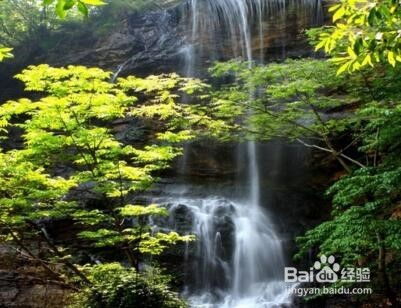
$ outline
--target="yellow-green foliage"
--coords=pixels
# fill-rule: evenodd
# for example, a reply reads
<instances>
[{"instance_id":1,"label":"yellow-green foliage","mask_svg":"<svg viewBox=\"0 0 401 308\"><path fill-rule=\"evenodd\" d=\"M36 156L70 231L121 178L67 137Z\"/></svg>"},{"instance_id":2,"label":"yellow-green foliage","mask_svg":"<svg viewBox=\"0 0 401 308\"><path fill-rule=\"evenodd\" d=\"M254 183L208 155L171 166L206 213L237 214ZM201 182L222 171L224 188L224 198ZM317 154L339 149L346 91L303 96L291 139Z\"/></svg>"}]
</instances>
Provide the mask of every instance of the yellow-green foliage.
<instances>
[{"instance_id":1,"label":"yellow-green foliage","mask_svg":"<svg viewBox=\"0 0 401 308\"><path fill-rule=\"evenodd\" d=\"M181 130L174 135L169 132L159 134L159 139L172 142L178 142L191 139L195 134L199 136L204 135L211 137L227 138L230 133L231 126L220 118L213 117L209 105L203 103L205 100L207 103L210 98L207 92L210 86L201 82L200 80L188 78L183 78L174 73L169 75L151 76L145 78L129 77L118 81L122 88L127 89L135 89L146 93L154 97L139 108L132 110L130 114L134 116L157 118L168 122L169 129L184 128L192 128L189 130ZM177 88L179 93L184 93L190 95L196 99L187 104L183 104L177 100Z\"/></svg>"},{"instance_id":2,"label":"yellow-green foliage","mask_svg":"<svg viewBox=\"0 0 401 308\"><path fill-rule=\"evenodd\" d=\"M127 205L120 209L121 215L125 217L134 217L150 215L167 216L168 216L168 213L166 209L158 206L154 204L152 204L147 206L135 205Z\"/></svg>"},{"instance_id":3,"label":"yellow-green foliage","mask_svg":"<svg viewBox=\"0 0 401 308\"><path fill-rule=\"evenodd\" d=\"M333 57L331 60L339 65L338 73L355 71L367 66L372 66L382 63L389 63L392 67L401 61L400 36L401 14L401 7L399 1L393 0L342 0L340 3L333 5L329 11L333 12L333 18L334 26L326 27L327 31L319 34L319 38L316 46L316 50L322 49Z\"/></svg>"},{"instance_id":4,"label":"yellow-green foliage","mask_svg":"<svg viewBox=\"0 0 401 308\"><path fill-rule=\"evenodd\" d=\"M24 221L42 218L53 217L61 217L74 210L75 202L66 202L62 197L76 184L74 180L57 177L52 177L42 168L25 160L24 156L17 151L13 151L6 154L0 152L0 223L1 227L8 229L24 227Z\"/></svg>"},{"instance_id":5,"label":"yellow-green foliage","mask_svg":"<svg viewBox=\"0 0 401 308\"><path fill-rule=\"evenodd\" d=\"M4 60L6 58L12 58L13 56L11 52L12 50L12 48L6 47L0 45L0 62Z\"/></svg>"},{"instance_id":6,"label":"yellow-green foliage","mask_svg":"<svg viewBox=\"0 0 401 308\"><path fill-rule=\"evenodd\" d=\"M65 68L54 68L47 65L30 66L16 77L26 84L26 90L40 93L39 98L34 100L24 99L6 102L0 106L0 120L2 139L8 139L10 129L20 130L23 144L0 154L0 226L9 236L4 240L15 240L17 235L22 238L24 234L33 235L43 227L38 223L42 219L72 219L82 230L77 238L92 242L95 247L111 246L123 249L132 265L136 265L142 254L159 254L174 243L193 240L192 236L181 236L176 233L153 232L147 223L149 216L166 216L169 212L165 208L155 205L131 205L130 200L137 194L148 188L155 181L154 172L168 167L172 160L181 154L180 143L193 138L197 130L203 129L202 125L212 121L208 117L202 122L192 105L183 105L178 102L179 96L193 94L205 88L201 81L182 78L175 74L145 78L129 77L120 79L115 83L110 81L111 74L100 69L80 66L69 66ZM155 121L157 130L152 141L139 147L123 143L115 137L112 122L128 116L141 118L145 121ZM98 205L86 206L81 194L82 190L88 192L99 200ZM61 167L66 169L60 174L54 171ZM141 93L141 100L136 99L135 93Z\"/></svg>"}]
</instances>

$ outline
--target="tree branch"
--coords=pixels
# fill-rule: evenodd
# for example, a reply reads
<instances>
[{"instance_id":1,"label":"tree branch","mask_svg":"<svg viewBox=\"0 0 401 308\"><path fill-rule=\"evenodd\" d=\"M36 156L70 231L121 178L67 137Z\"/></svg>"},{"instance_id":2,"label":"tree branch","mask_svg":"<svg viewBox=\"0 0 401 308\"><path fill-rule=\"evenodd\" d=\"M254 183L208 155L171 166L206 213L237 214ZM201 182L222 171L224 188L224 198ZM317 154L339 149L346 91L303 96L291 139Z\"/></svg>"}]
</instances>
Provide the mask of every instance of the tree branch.
<instances>
[{"instance_id":1,"label":"tree branch","mask_svg":"<svg viewBox=\"0 0 401 308\"><path fill-rule=\"evenodd\" d=\"M33 221L28 221L28 222L34 229L38 231L41 237L43 238L50 248L55 254L55 255L59 257L66 266L68 268L73 272L79 277L80 277L85 284L90 285L92 284L88 278L72 263L67 260L64 259L65 256L60 252L56 245L54 245L44 232L42 228L39 226Z\"/></svg>"},{"instance_id":2,"label":"tree branch","mask_svg":"<svg viewBox=\"0 0 401 308\"><path fill-rule=\"evenodd\" d=\"M367 166L363 164L342 153L336 152L332 149L327 148L323 147L313 144L309 144L299 138L295 139L300 143L307 147L312 148L314 148L325 152L330 153L335 156L336 155L341 157L356 165L357 165L362 168L364 168ZM346 171L350 172L351 170L349 169ZM349 168L348 165L347 168Z\"/></svg>"}]
</instances>

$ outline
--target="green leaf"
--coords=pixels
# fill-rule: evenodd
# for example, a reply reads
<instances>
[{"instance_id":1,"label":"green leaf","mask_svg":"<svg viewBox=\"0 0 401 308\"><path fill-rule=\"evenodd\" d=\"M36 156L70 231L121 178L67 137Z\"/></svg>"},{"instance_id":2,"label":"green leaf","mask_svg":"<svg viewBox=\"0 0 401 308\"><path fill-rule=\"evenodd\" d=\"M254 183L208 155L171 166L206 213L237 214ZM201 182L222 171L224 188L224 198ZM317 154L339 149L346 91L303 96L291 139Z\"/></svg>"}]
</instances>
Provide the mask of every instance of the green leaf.
<instances>
[{"instance_id":1,"label":"green leaf","mask_svg":"<svg viewBox=\"0 0 401 308\"><path fill-rule=\"evenodd\" d=\"M332 5L329 9L328 11L331 12L338 10L342 5L343 4L335 4L337 5Z\"/></svg>"},{"instance_id":2,"label":"green leaf","mask_svg":"<svg viewBox=\"0 0 401 308\"><path fill-rule=\"evenodd\" d=\"M336 75L338 76L339 75L346 71L349 67L349 62L346 63L341 66L340 67L337 71Z\"/></svg>"},{"instance_id":3,"label":"green leaf","mask_svg":"<svg viewBox=\"0 0 401 308\"><path fill-rule=\"evenodd\" d=\"M341 6L335 13L333 16L333 22L334 22L340 19L344 16L346 12L343 6Z\"/></svg>"},{"instance_id":4,"label":"green leaf","mask_svg":"<svg viewBox=\"0 0 401 308\"><path fill-rule=\"evenodd\" d=\"M357 56L353 49L349 46L347 49L348 54L349 54L352 59L356 59L357 57Z\"/></svg>"},{"instance_id":5,"label":"green leaf","mask_svg":"<svg viewBox=\"0 0 401 308\"><path fill-rule=\"evenodd\" d=\"M86 17L88 17L89 12L87 6L83 3L80 1L79 0L77 7L79 12L80 12Z\"/></svg>"},{"instance_id":6,"label":"green leaf","mask_svg":"<svg viewBox=\"0 0 401 308\"><path fill-rule=\"evenodd\" d=\"M322 48L326 45L326 40L320 40L319 42L315 47L315 51L317 51Z\"/></svg>"},{"instance_id":7,"label":"green leaf","mask_svg":"<svg viewBox=\"0 0 401 308\"><path fill-rule=\"evenodd\" d=\"M362 62L362 66L364 66L368 64L371 66L373 66L372 59L371 60L371 55L369 54L367 55L366 56Z\"/></svg>"},{"instance_id":8,"label":"green leaf","mask_svg":"<svg viewBox=\"0 0 401 308\"><path fill-rule=\"evenodd\" d=\"M65 3L63 9L66 11L72 8L76 3L76 1L74 0L65 0Z\"/></svg>"},{"instance_id":9,"label":"green leaf","mask_svg":"<svg viewBox=\"0 0 401 308\"><path fill-rule=\"evenodd\" d=\"M393 51L389 51L388 54L388 60L390 64L394 67L396 64L395 55Z\"/></svg>"},{"instance_id":10,"label":"green leaf","mask_svg":"<svg viewBox=\"0 0 401 308\"><path fill-rule=\"evenodd\" d=\"M0 46L0 62L6 58L12 58L13 56L14 55L10 52L14 49L11 48L5 47Z\"/></svg>"},{"instance_id":11,"label":"green leaf","mask_svg":"<svg viewBox=\"0 0 401 308\"><path fill-rule=\"evenodd\" d=\"M66 9L65 11L66 0L58 0L56 7L56 12L59 17L63 19L64 18L66 17L67 13Z\"/></svg>"}]
</instances>

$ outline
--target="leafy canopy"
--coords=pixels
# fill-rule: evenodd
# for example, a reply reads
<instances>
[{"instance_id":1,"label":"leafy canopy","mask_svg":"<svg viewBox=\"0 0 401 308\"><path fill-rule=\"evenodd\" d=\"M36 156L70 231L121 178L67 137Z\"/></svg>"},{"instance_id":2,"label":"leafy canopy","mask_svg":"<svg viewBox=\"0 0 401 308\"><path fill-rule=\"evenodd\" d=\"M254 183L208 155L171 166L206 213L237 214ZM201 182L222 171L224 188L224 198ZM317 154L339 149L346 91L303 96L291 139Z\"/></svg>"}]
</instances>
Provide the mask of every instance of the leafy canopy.
<instances>
[{"instance_id":1,"label":"leafy canopy","mask_svg":"<svg viewBox=\"0 0 401 308\"><path fill-rule=\"evenodd\" d=\"M333 57L329 60L339 65L338 73L356 71L369 66L375 66L388 63L393 67L399 62L401 62L401 39L400 33L401 9L399 1L393 0L341 0L340 3L331 6L329 11L333 12L333 18L334 26L325 27L323 31L311 31L312 36L317 36L316 50L322 49L329 55Z\"/></svg>"},{"instance_id":2,"label":"leafy canopy","mask_svg":"<svg viewBox=\"0 0 401 308\"><path fill-rule=\"evenodd\" d=\"M358 117L328 117L324 113L330 110L351 108L359 95L367 95L362 91L353 97L347 91L348 87L347 82L344 78L336 77L335 66L322 60L303 59L305 60L287 60L283 63L274 63L267 65L255 65L251 67L244 62L232 61L224 63L218 63L212 70L213 77L226 78L231 76L233 81L222 85L213 95L213 110L215 115L224 119L231 124L231 129L241 138L263 140L268 140L274 138L285 138L328 153L332 158L336 160L349 172L352 165L363 166L362 163L346 154L344 150L336 146L333 140L335 136L343 133L350 127L358 124ZM310 138L314 143L307 143L304 138ZM344 92L339 95L335 91ZM248 93L255 93L250 97Z\"/></svg>"}]
</instances>

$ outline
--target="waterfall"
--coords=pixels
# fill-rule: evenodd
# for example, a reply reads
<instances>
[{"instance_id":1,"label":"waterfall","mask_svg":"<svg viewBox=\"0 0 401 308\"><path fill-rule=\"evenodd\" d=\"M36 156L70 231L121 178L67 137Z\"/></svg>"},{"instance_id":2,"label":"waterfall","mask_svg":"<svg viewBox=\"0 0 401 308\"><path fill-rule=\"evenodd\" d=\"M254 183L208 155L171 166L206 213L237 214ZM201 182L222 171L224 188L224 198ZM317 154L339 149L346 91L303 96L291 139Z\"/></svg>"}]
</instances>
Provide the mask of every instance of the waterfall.
<instances>
[{"instance_id":1,"label":"waterfall","mask_svg":"<svg viewBox=\"0 0 401 308\"><path fill-rule=\"evenodd\" d=\"M276 230L273 216L265 209L269 207L261 203L261 174L259 174L259 147L256 142L250 141L237 147L237 164L244 164L247 171L245 176L240 175L237 182L231 189L221 190L217 187L211 190L204 188L201 193L188 184L184 184L175 191L169 189L167 197L160 197L152 201L157 203L168 204L171 215L170 228L183 232L195 234L198 238L193 247L185 246L185 269L187 280L184 295L189 299L191 307L218 308L265 308L291 304L289 286L283 280L285 261L282 245L282 240ZM256 62L263 62L265 58L265 35L270 30L265 27L265 21L272 17L281 18L290 2L297 7L299 1L295 0L188 0L183 14L187 31L186 44L180 51L185 61L182 73L188 76L198 76L197 68L199 64L204 64L206 58L210 61L222 58L241 58L248 61L250 67ZM320 14L320 0L303 0L301 7L314 17ZM184 174L190 163L188 153L192 145L186 144L179 174ZM190 230L179 227L182 221L189 221ZM236 191L239 186L243 187L240 194ZM250 93L249 100L253 99L255 93ZM255 45L259 52L254 54Z\"/></svg>"}]
</instances>

